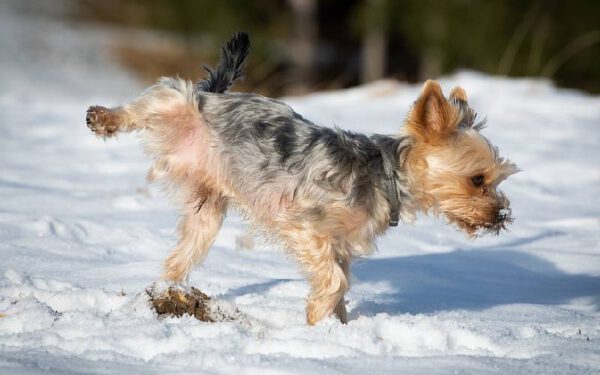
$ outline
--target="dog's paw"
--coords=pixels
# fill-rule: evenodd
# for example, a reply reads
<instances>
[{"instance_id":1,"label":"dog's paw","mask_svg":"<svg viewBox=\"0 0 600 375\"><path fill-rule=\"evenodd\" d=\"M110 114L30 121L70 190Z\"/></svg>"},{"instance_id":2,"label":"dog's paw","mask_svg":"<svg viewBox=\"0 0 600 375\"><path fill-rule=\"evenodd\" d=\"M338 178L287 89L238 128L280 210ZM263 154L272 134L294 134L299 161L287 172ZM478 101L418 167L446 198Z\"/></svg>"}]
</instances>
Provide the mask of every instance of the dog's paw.
<instances>
[{"instance_id":1,"label":"dog's paw","mask_svg":"<svg viewBox=\"0 0 600 375\"><path fill-rule=\"evenodd\" d=\"M118 129L118 125L115 121L114 116L108 108L100 106L92 106L88 108L86 116L86 123L89 129L93 131L96 135L104 138L109 137L115 134Z\"/></svg>"}]
</instances>

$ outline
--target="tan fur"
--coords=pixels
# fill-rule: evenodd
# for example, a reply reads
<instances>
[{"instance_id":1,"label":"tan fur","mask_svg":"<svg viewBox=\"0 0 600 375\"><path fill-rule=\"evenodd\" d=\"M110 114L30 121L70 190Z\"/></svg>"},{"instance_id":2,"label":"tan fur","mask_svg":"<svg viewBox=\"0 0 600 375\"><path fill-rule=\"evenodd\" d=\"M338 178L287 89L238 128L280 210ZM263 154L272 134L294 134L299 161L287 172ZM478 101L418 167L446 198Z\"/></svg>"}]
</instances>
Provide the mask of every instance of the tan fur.
<instances>
[{"instance_id":1,"label":"tan fur","mask_svg":"<svg viewBox=\"0 0 600 375\"><path fill-rule=\"evenodd\" d=\"M458 100L467 101L467 95L465 90L461 87L456 86L451 92L450 95L450 99Z\"/></svg>"},{"instance_id":2,"label":"tan fur","mask_svg":"<svg viewBox=\"0 0 600 375\"><path fill-rule=\"evenodd\" d=\"M509 204L506 198L496 191L498 184L518 170L514 164L500 157L495 149L483 136L473 129L458 129L458 124L461 119L459 109L444 98L440 87L436 82L427 81L419 98L409 113L405 129L417 140L409 155L407 167L411 181L411 188L419 210L427 212L432 211L436 214L441 214L473 237L478 229L492 225L499 210ZM466 92L458 86L452 92L450 99L467 100ZM471 178L481 174L485 179L482 187L474 187Z\"/></svg>"},{"instance_id":3,"label":"tan fur","mask_svg":"<svg viewBox=\"0 0 600 375\"><path fill-rule=\"evenodd\" d=\"M456 129L459 119L459 110L453 106L444 98L440 85L434 81L428 80L425 84L420 98L409 113L405 127L407 132L414 137L420 143L424 143L432 145L444 143L448 138Z\"/></svg>"}]
</instances>

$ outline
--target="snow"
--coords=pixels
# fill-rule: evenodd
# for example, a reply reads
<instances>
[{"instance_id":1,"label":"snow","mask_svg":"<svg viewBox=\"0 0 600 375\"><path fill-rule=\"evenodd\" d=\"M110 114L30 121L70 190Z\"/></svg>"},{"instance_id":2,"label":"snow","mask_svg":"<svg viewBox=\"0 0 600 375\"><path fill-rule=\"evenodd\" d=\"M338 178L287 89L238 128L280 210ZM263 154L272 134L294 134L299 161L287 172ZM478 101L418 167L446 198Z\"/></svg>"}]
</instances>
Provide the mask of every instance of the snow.
<instances>
[{"instance_id":1,"label":"snow","mask_svg":"<svg viewBox=\"0 0 600 375\"><path fill-rule=\"evenodd\" d=\"M378 253L353 265L352 290L348 293L350 322L344 326L331 317L312 328L305 324L304 301L308 288L295 263L278 247L257 242L250 250L239 245L247 230L239 215L231 211L205 264L191 275L190 284L217 298L226 307L236 306L248 319L249 325L236 322L202 323L190 317L158 319L148 305L144 290L159 278L161 262L175 242L176 209L159 188L146 185L144 178L150 164L133 134L104 142L94 138L84 124L85 109L91 104L116 105L141 91L142 86L113 62L106 51L118 31L65 23L18 10L13 1L0 3L0 198L0 357L1 374L142 373L282 374L447 373L505 374L510 373L579 374L600 373L600 98L571 90L557 89L549 81L495 77L465 71L440 79L446 91L459 84L467 90L473 107L489 118L485 134L523 170L503 183L516 219L510 232L471 241L439 220L421 217L417 224L392 228L378 243ZM366 132L395 133L419 90L419 86L383 81L354 89L286 99L299 113L316 122Z\"/></svg>"}]
</instances>

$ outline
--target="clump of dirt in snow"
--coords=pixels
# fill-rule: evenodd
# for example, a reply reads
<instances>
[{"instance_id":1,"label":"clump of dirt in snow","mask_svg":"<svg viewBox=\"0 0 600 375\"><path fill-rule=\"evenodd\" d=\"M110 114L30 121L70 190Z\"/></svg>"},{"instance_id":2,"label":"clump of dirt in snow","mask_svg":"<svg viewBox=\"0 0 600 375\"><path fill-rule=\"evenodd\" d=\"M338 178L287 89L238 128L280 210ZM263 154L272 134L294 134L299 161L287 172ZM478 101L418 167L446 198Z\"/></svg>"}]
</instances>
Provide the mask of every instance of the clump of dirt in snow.
<instances>
[{"instance_id":1,"label":"clump of dirt in snow","mask_svg":"<svg viewBox=\"0 0 600 375\"><path fill-rule=\"evenodd\" d=\"M210 297L195 287L185 288L181 286L169 286L166 290L154 285L145 291L150 296L149 300L159 317L168 316L173 316L180 317L186 314L192 316L201 321L208 322L230 321L239 320L244 322L248 320L239 310L223 301L219 301Z\"/></svg>"}]
</instances>

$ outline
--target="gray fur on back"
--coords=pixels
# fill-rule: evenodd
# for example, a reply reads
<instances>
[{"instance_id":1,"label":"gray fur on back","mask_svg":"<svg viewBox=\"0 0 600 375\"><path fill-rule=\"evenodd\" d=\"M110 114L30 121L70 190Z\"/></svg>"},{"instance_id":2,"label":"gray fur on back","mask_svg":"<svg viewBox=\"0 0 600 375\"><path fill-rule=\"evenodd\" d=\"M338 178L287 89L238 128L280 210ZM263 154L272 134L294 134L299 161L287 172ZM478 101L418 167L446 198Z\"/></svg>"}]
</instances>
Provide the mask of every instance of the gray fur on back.
<instances>
[{"instance_id":1,"label":"gray fur on back","mask_svg":"<svg viewBox=\"0 0 600 375\"><path fill-rule=\"evenodd\" d=\"M292 110L289 106L279 101L254 94L217 94L197 92L199 108L211 130L220 141L222 151L229 163L228 170L234 178L239 189L260 189L263 185L291 179L297 187L293 195L303 192L310 195L314 201L325 203L341 198L347 205L360 205L370 209L377 198L385 197L384 186L384 170L382 153L386 153L399 164L395 170L402 171L407 152L411 146L411 140L405 136L393 137L381 135L368 136L339 129L317 126ZM411 201L405 176L400 172L395 174L397 194L401 204ZM411 221L411 214L400 206L400 218L404 221Z\"/></svg>"}]
</instances>

